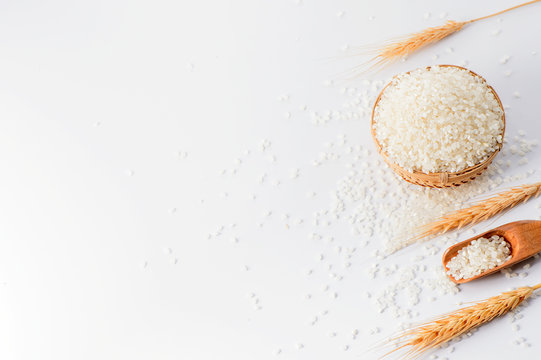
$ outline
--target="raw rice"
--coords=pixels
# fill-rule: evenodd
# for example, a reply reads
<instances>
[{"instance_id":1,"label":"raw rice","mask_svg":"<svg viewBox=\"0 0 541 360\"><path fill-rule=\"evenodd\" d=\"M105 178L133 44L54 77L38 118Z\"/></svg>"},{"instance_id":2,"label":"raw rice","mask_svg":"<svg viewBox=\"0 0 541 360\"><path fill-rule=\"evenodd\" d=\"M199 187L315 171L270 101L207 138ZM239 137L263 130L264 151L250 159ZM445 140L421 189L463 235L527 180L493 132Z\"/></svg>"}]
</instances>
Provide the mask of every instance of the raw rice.
<instances>
[{"instance_id":1,"label":"raw rice","mask_svg":"<svg viewBox=\"0 0 541 360\"><path fill-rule=\"evenodd\" d=\"M384 91L375 109L374 118L374 128L376 137L384 152L397 164L410 172L419 171L426 173L443 172L457 172L480 163L487 159L502 143L504 125L503 112L497 99L484 80L462 68L434 66L428 69L423 68L396 77Z\"/></svg>"},{"instance_id":2,"label":"raw rice","mask_svg":"<svg viewBox=\"0 0 541 360\"><path fill-rule=\"evenodd\" d=\"M467 279L476 276L500 265L504 263L510 259L510 247L503 237L494 235L489 238L482 237L473 241L467 246L458 251L458 254L447 263L447 274L452 276L455 280Z\"/></svg>"}]
</instances>

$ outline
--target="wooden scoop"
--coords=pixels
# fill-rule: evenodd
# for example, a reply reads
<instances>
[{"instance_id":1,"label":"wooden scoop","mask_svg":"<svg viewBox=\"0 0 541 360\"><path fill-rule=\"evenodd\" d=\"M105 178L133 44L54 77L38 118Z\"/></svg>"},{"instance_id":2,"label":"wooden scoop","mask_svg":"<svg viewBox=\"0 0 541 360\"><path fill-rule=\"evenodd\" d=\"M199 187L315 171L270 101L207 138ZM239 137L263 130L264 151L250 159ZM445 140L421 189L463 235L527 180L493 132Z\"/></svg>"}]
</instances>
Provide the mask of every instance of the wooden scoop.
<instances>
[{"instance_id":1,"label":"wooden scoop","mask_svg":"<svg viewBox=\"0 0 541 360\"><path fill-rule=\"evenodd\" d=\"M509 223L488 231L464 241L458 243L448 248L443 255L442 261L446 272L448 272L447 263L457 255L458 251L480 237L489 238L494 235L502 236L510 245L510 259L501 265L470 278L457 280L450 275L449 276L453 282L459 284L468 282L485 276L497 272L502 269L508 267L526 259L540 252L541 252L541 221L529 220L523 220Z\"/></svg>"}]
</instances>

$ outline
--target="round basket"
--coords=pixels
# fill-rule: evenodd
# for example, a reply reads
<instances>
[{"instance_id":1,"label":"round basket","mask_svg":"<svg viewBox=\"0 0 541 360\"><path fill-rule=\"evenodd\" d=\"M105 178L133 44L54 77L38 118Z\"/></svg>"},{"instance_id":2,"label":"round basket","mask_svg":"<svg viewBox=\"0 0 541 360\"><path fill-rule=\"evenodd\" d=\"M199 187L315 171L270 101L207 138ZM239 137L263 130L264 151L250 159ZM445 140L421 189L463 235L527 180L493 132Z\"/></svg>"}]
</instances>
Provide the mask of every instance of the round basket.
<instances>
[{"instance_id":1,"label":"round basket","mask_svg":"<svg viewBox=\"0 0 541 360\"><path fill-rule=\"evenodd\" d=\"M484 78L470 70L456 65L437 65L441 67L456 67L467 71L479 78L487 85L494 95L502 111L503 128L502 131L502 141L494 152L483 162L458 172L425 173L418 171L411 172L402 168L391 160L383 150L375 135L374 122L374 116L375 110L383 93L392 82L390 82L382 89L375 102L372 110L371 121L371 134L378 151L392 170L408 182L418 185L435 188L454 187L467 183L473 180L483 172L490 165L494 158L500 150L503 144L503 139L505 132L505 113L500 99L495 91L491 86L487 84Z\"/></svg>"}]
</instances>

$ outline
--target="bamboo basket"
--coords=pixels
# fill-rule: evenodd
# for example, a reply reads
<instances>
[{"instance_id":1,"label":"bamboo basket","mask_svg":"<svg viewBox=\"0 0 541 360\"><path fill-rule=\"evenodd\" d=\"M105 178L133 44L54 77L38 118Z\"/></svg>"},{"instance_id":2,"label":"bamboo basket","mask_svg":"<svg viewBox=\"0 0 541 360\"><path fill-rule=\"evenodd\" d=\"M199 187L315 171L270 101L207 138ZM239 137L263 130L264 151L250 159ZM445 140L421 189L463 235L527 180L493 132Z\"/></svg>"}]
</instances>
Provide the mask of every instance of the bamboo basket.
<instances>
[{"instance_id":1,"label":"bamboo basket","mask_svg":"<svg viewBox=\"0 0 541 360\"><path fill-rule=\"evenodd\" d=\"M391 169L405 180L413 184L435 188L456 187L474 180L478 176L490 165L497 154L500 150L503 144L503 139L505 132L505 113L500 99L495 91L491 86L487 84L484 78L470 70L456 65L438 65L442 67L456 67L468 71L473 75L481 79L487 85L494 95L502 111L503 128L502 131L502 142L494 152L483 162L458 172L449 172L425 173L418 171L410 172L404 169L392 161L383 150L375 135L374 122L374 116L375 110L383 93L392 82L390 82L382 89L375 102L372 110L371 123L371 134L378 151Z\"/></svg>"}]
</instances>

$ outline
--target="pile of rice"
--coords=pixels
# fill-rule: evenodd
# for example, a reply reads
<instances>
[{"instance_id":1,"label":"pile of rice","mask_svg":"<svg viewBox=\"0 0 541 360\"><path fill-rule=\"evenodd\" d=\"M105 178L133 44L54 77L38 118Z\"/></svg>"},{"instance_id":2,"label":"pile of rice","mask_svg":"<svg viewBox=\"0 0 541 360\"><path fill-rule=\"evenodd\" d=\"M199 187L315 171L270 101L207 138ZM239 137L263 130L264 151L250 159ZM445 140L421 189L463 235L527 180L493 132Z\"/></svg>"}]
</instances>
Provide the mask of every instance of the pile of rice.
<instances>
[{"instance_id":1,"label":"pile of rice","mask_svg":"<svg viewBox=\"0 0 541 360\"><path fill-rule=\"evenodd\" d=\"M467 246L458 251L457 255L450 260L447 264L447 274L452 276L455 280L467 279L473 277L498 266L504 263L510 259L510 247L507 241L502 237L495 235L487 239L482 237L473 241Z\"/></svg>"},{"instance_id":2,"label":"pile of rice","mask_svg":"<svg viewBox=\"0 0 541 360\"><path fill-rule=\"evenodd\" d=\"M485 161L502 143L504 125L503 112L495 96L484 80L461 68L433 66L429 69L423 68L396 77L384 91L374 111L374 128L376 137L383 150L392 161L410 172L419 171L424 173L445 172L457 172Z\"/></svg>"}]
</instances>

